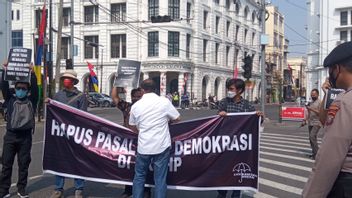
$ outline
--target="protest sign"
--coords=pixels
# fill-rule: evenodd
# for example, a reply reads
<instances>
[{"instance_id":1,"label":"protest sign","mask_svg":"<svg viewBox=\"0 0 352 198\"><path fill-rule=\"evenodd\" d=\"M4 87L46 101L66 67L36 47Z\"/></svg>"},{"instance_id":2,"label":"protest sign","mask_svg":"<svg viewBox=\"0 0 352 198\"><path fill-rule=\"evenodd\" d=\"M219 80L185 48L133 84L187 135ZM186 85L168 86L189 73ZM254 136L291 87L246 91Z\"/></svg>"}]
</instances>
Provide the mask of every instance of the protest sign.
<instances>
[{"instance_id":1,"label":"protest sign","mask_svg":"<svg viewBox=\"0 0 352 198\"><path fill-rule=\"evenodd\" d=\"M9 54L8 63L5 74L5 80L10 81L15 81L30 82L30 76L31 72L29 66L31 59L32 50L31 49L21 48L15 48L11 49Z\"/></svg>"},{"instance_id":2,"label":"protest sign","mask_svg":"<svg viewBox=\"0 0 352 198\"><path fill-rule=\"evenodd\" d=\"M324 102L325 102L324 104L324 108L327 109L329 108L332 103L340 93L344 92L344 90L342 89L328 89L326 96L326 98Z\"/></svg>"},{"instance_id":3,"label":"protest sign","mask_svg":"<svg viewBox=\"0 0 352 198\"><path fill-rule=\"evenodd\" d=\"M259 137L260 119L254 111L250 113L239 113L229 114L225 117L215 116L178 123L170 126L170 133L172 137L172 144L167 183L169 189L198 190L251 190L256 191L258 187ZM44 152L43 161L43 170L47 173L99 182L131 185L134 173L134 168L137 144L137 134L124 127L85 112L51 100L47 106L47 110ZM152 169L148 175L146 182L148 186L153 185L153 174Z\"/></svg>"},{"instance_id":4,"label":"protest sign","mask_svg":"<svg viewBox=\"0 0 352 198\"><path fill-rule=\"evenodd\" d=\"M122 60L119 60L118 68L114 83L114 87L128 87L137 88L139 85L140 72L141 62L130 60L120 59Z\"/></svg>"}]
</instances>

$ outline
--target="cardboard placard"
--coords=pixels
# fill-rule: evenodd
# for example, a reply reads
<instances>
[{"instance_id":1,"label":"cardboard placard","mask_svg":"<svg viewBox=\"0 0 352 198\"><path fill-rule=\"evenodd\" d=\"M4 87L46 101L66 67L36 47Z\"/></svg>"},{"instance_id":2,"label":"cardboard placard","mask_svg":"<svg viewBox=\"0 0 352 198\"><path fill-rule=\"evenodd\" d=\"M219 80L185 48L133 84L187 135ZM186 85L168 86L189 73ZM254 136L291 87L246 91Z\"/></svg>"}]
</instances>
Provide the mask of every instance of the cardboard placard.
<instances>
[{"instance_id":1,"label":"cardboard placard","mask_svg":"<svg viewBox=\"0 0 352 198\"><path fill-rule=\"evenodd\" d=\"M141 62L130 60L120 60L118 66L117 74L115 78L114 85L114 87L128 87L137 88L139 84Z\"/></svg>"},{"instance_id":2,"label":"cardboard placard","mask_svg":"<svg viewBox=\"0 0 352 198\"><path fill-rule=\"evenodd\" d=\"M344 90L342 89L330 89L327 91L326 98L324 105L324 108L327 109L329 108L332 103L340 93L344 92Z\"/></svg>"},{"instance_id":3,"label":"cardboard placard","mask_svg":"<svg viewBox=\"0 0 352 198\"><path fill-rule=\"evenodd\" d=\"M9 53L8 63L5 75L5 80L8 81L13 81L30 82L30 76L31 72L29 67L31 60L32 51L31 49L23 48L12 48Z\"/></svg>"}]
</instances>

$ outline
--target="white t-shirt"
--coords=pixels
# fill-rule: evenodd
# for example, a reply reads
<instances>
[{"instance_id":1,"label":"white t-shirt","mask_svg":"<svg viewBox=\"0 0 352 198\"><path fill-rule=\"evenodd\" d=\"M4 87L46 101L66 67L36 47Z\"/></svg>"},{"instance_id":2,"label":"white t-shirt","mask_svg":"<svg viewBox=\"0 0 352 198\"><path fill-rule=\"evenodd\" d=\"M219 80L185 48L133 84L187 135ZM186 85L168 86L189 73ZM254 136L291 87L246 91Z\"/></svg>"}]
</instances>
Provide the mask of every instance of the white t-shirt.
<instances>
[{"instance_id":1,"label":"white t-shirt","mask_svg":"<svg viewBox=\"0 0 352 198\"><path fill-rule=\"evenodd\" d=\"M129 124L136 126L139 131L137 152L141 154L149 155L158 154L162 153L166 149L171 146L171 139L168 125L169 121L177 119L180 115L176 109L167 98L158 96L154 93L148 93L143 95L143 97L132 106L130 113Z\"/></svg>"}]
</instances>

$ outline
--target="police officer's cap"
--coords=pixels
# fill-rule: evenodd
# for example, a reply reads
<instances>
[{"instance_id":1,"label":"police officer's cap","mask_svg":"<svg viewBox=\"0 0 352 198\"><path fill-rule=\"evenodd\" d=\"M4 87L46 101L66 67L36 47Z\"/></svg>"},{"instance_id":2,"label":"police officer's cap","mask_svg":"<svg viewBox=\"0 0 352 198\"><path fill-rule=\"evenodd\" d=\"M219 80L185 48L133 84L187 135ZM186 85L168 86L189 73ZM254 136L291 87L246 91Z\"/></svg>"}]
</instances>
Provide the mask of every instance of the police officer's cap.
<instances>
[{"instance_id":1,"label":"police officer's cap","mask_svg":"<svg viewBox=\"0 0 352 198\"><path fill-rule=\"evenodd\" d=\"M344 43L339 45L332 50L329 55L325 58L324 63L324 67L331 67L337 64L345 63L343 62L350 60L348 59L352 59L352 42L346 42Z\"/></svg>"}]
</instances>

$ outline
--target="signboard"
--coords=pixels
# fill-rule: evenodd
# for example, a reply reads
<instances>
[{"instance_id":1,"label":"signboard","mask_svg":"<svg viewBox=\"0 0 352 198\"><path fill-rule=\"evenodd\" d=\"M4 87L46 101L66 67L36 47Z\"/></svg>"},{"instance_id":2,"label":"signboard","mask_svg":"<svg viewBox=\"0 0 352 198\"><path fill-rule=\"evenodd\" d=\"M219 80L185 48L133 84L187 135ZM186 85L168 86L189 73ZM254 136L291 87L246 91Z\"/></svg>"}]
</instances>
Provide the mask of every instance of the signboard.
<instances>
[{"instance_id":1,"label":"signboard","mask_svg":"<svg viewBox=\"0 0 352 198\"><path fill-rule=\"evenodd\" d=\"M282 107L281 116L283 120L301 121L305 118L305 108L303 107Z\"/></svg>"},{"instance_id":2,"label":"signboard","mask_svg":"<svg viewBox=\"0 0 352 198\"><path fill-rule=\"evenodd\" d=\"M130 60L120 60L118 66L117 74L115 78L114 85L114 87L131 87L136 88L139 86L140 70L141 62Z\"/></svg>"},{"instance_id":3,"label":"signboard","mask_svg":"<svg viewBox=\"0 0 352 198\"><path fill-rule=\"evenodd\" d=\"M31 49L21 48L15 48L11 49L9 54L8 63L5 75L5 80L8 81L15 81L30 82L30 70L29 65L31 61L31 57L32 51Z\"/></svg>"},{"instance_id":4,"label":"signboard","mask_svg":"<svg viewBox=\"0 0 352 198\"><path fill-rule=\"evenodd\" d=\"M344 92L344 90L342 89L329 89L326 95L326 99L324 104L324 108L327 109L329 108L332 103L340 93Z\"/></svg>"}]
</instances>

